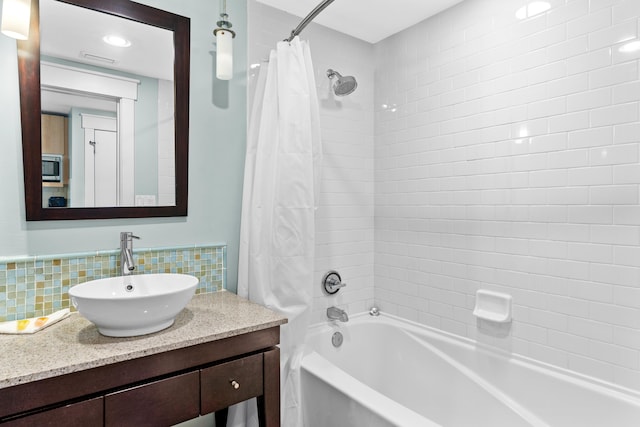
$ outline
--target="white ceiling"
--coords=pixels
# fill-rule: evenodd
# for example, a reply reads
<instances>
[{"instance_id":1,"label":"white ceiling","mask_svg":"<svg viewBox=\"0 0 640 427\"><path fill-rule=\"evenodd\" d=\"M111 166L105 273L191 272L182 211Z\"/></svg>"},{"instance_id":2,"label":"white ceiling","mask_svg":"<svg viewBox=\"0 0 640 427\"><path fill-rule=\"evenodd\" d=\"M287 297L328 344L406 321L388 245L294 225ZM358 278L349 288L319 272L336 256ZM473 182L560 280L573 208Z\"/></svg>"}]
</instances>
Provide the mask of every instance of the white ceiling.
<instances>
[{"instance_id":1,"label":"white ceiling","mask_svg":"<svg viewBox=\"0 0 640 427\"><path fill-rule=\"evenodd\" d=\"M51 0L40 0L41 54L100 67L124 71L135 74L168 80L173 80L173 33L167 30L60 2ZM132 46L124 48L107 45L102 39L107 34L117 34L131 41ZM83 53L94 55L115 60L113 64L85 59Z\"/></svg>"},{"instance_id":2,"label":"white ceiling","mask_svg":"<svg viewBox=\"0 0 640 427\"><path fill-rule=\"evenodd\" d=\"M335 0L313 21L325 26L371 43L375 43L389 36L407 28L464 0ZM319 4L322 0L256 0L262 3L271 6L303 18ZM284 34L288 34L292 29L284 29Z\"/></svg>"},{"instance_id":3,"label":"white ceiling","mask_svg":"<svg viewBox=\"0 0 640 427\"><path fill-rule=\"evenodd\" d=\"M174 50L173 45L173 33L167 30L53 0L40 0L40 13L41 55L86 64L103 69L117 70L137 75L173 81ZM43 90L41 98L43 111L64 114L68 114L72 107L77 107L116 112L116 103L114 99L109 100L85 94L64 93L60 91ZM102 39L107 34L117 34L131 41L131 46L126 48L114 47L105 43ZM87 59L83 53L113 60L113 63Z\"/></svg>"}]
</instances>

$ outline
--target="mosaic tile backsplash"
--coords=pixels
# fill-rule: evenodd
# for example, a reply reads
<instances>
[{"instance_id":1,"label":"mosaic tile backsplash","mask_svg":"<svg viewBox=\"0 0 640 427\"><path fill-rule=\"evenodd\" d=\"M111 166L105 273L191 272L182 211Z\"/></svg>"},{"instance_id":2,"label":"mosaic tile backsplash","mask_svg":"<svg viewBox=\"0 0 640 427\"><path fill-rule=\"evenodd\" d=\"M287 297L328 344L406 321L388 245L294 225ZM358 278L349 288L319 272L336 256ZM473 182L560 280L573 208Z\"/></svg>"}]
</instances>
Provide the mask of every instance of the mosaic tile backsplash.
<instances>
[{"instance_id":1,"label":"mosaic tile backsplash","mask_svg":"<svg viewBox=\"0 0 640 427\"><path fill-rule=\"evenodd\" d=\"M14 259L0 258L0 321L6 321L46 315L64 308L72 308L68 292L70 287L92 280L120 275L120 254L118 250L78 254L60 255L41 257L23 257ZM196 293L211 293L226 288L226 246L221 245L134 250L134 259L137 267L133 274L170 273L182 273L196 276L200 280Z\"/></svg>"}]
</instances>

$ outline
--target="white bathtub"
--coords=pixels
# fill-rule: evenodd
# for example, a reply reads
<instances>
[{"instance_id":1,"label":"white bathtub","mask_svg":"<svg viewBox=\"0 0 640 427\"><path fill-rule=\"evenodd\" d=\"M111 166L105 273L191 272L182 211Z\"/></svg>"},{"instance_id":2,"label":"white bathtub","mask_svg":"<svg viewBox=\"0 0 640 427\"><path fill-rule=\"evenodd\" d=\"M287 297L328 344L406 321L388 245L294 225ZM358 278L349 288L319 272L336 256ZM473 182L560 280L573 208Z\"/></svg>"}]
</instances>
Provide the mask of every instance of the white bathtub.
<instances>
[{"instance_id":1,"label":"white bathtub","mask_svg":"<svg viewBox=\"0 0 640 427\"><path fill-rule=\"evenodd\" d=\"M349 426L377 427L396 426L408 427L453 426L496 427L538 426L567 427L640 427L640 394L611 386L565 370L550 367L521 357L505 355L476 346L472 341L456 338L398 318L382 314L378 318L367 315L354 316L347 324L324 324L311 327L306 354L302 360L301 378L306 427ZM333 348L331 336L337 330L344 335L344 342L340 348Z\"/></svg>"}]
</instances>

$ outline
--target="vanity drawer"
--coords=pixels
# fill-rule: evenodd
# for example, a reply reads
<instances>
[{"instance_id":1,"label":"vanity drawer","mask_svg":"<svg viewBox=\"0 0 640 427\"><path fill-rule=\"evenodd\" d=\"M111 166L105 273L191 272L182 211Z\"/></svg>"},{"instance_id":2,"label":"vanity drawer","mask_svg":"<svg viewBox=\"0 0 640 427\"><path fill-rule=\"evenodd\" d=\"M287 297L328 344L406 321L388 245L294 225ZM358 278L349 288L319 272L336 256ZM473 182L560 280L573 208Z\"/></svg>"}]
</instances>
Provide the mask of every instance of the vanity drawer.
<instances>
[{"instance_id":1,"label":"vanity drawer","mask_svg":"<svg viewBox=\"0 0 640 427\"><path fill-rule=\"evenodd\" d=\"M116 426L120 427L127 426L167 426L179 423L197 417L199 413L199 373L195 371L166 379L157 381L110 394L105 396L105 426Z\"/></svg>"},{"instance_id":2,"label":"vanity drawer","mask_svg":"<svg viewBox=\"0 0 640 427\"><path fill-rule=\"evenodd\" d=\"M103 421L103 398L100 397L52 409L10 421L2 425L8 427L31 427L35 426L42 427L52 427L56 426L75 427L98 426L102 425Z\"/></svg>"},{"instance_id":3,"label":"vanity drawer","mask_svg":"<svg viewBox=\"0 0 640 427\"><path fill-rule=\"evenodd\" d=\"M263 394L263 354L257 354L201 370L201 413L205 414L217 411L250 398L259 396Z\"/></svg>"}]
</instances>

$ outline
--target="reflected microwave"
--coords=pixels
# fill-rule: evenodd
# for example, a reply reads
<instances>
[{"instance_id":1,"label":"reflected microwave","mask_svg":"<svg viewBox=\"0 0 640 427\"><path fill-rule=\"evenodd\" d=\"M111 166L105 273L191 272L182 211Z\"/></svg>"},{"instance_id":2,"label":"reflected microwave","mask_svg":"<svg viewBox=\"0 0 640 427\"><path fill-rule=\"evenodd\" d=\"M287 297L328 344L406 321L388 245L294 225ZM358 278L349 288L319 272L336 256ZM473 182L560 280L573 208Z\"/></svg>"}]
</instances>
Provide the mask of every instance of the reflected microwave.
<instances>
[{"instance_id":1,"label":"reflected microwave","mask_svg":"<svg viewBox=\"0 0 640 427\"><path fill-rule=\"evenodd\" d=\"M62 182L62 173L63 169L62 164L63 160L63 156L59 155L43 154L42 157L42 182L54 182L58 183Z\"/></svg>"}]
</instances>

